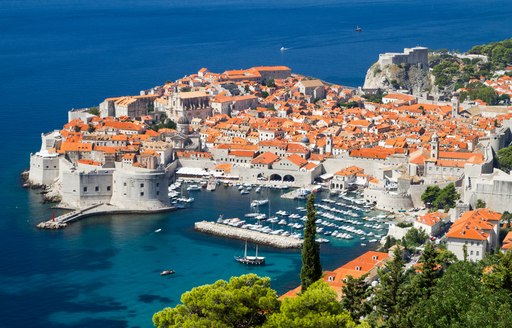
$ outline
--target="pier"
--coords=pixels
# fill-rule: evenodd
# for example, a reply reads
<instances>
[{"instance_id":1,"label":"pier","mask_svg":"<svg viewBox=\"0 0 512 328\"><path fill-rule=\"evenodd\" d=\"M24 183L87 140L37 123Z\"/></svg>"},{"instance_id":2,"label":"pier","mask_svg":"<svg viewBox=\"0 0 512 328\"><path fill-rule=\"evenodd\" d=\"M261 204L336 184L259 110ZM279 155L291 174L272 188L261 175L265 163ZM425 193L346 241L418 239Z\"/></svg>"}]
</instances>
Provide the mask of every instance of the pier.
<instances>
[{"instance_id":1,"label":"pier","mask_svg":"<svg viewBox=\"0 0 512 328\"><path fill-rule=\"evenodd\" d=\"M310 192L314 192L319 191L320 188L321 190L321 186L317 185L310 185L309 187L303 188L295 189L280 196L282 197L280 198L289 199L305 198L303 197L307 198L308 195L304 195L304 189L306 189L310 191Z\"/></svg>"},{"instance_id":2,"label":"pier","mask_svg":"<svg viewBox=\"0 0 512 328\"><path fill-rule=\"evenodd\" d=\"M242 240L278 248L300 248L302 245L302 240L284 236L270 235L255 231L244 229L206 221L195 222L195 230L206 233L223 237L234 239Z\"/></svg>"},{"instance_id":3,"label":"pier","mask_svg":"<svg viewBox=\"0 0 512 328\"><path fill-rule=\"evenodd\" d=\"M173 207L158 208L153 210L138 210L122 209L112 205L101 203L98 204L95 204L88 207L70 212L37 224L37 227L41 229L61 229L67 227L71 223L82 219L88 217L100 215L127 214L144 214L159 213L177 209Z\"/></svg>"}]
</instances>

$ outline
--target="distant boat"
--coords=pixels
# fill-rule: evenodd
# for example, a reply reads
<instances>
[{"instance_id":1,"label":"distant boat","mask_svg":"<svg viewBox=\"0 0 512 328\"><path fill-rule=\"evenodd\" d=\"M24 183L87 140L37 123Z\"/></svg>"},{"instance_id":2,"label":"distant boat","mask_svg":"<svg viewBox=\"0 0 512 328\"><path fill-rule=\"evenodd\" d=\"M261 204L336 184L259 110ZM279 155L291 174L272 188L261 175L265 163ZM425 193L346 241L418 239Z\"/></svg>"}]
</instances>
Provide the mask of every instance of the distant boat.
<instances>
[{"instance_id":1,"label":"distant boat","mask_svg":"<svg viewBox=\"0 0 512 328\"><path fill-rule=\"evenodd\" d=\"M355 31L358 32L362 32L362 28L358 26L356 26Z\"/></svg>"},{"instance_id":2,"label":"distant boat","mask_svg":"<svg viewBox=\"0 0 512 328\"><path fill-rule=\"evenodd\" d=\"M260 200L253 200L251 203L251 207L256 207L267 204L268 202L269 204L269 200L267 199L264 199Z\"/></svg>"},{"instance_id":3,"label":"distant boat","mask_svg":"<svg viewBox=\"0 0 512 328\"><path fill-rule=\"evenodd\" d=\"M160 228L158 229L156 229L155 232L156 233L160 232L162 229Z\"/></svg>"},{"instance_id":4,"label":"distant boat","mask_svg":"<svg viewBox=\"0 0 512 328\"><path fill-rule=\"evenodd\" d=\"M176 272L173 270L165 270L161 272L160 274L161 276L173 274Z\"/></svg>"},{"instance_id":5,"label":"distant boat","mask_svg":"<svg viewBox=\"0 0 512 328\"><path fill-rule=\"evenodd\" d=\"M246 240L245 245L244 256L242 257L238 256L234 259L239 262L244 264L255 265L261 265L265 263L265 257L258 256L258 245L256 245L256 251L255 256L248 256L247 253L247 242Z\"/></svg>"},{"instance_id":6,"label":"distant boat","mask_svg":"<svg viewBox=\"0 0 512 328\"><path fill-rule=\"evenodd\" d=\"M280 51L283 52L289 49L289 48L282 47L281 46Z\"/></svg>"},{"instance_id":7,"label":"distant boat","mask_svg":"<svg viewBox=\"0 0 512 328\"><path fill-rule=\"evenodd\" d=\"M208 182L206 189L209 191L214 191L216 188L216 184L217 184L215 179L210 179Z\"/></svg>"}]
</instances>

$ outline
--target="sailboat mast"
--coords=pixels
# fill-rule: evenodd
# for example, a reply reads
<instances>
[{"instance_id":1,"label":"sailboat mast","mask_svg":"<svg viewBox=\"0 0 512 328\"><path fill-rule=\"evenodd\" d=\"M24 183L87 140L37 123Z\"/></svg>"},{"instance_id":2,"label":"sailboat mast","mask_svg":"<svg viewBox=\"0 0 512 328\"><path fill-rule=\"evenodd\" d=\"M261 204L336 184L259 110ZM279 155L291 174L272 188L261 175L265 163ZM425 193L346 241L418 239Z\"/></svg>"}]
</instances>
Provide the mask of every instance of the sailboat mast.
<instances>
[{"instance_id":1,"label":"sailboat mast","mask_svg":"<svg viewBox=\"0 0 512 328\"><path fill-rule=\"evenodd\" d=\"M258 255L258 245L256 245L256 254L255 255L257 261Z\"/></svg>"},{"instance_id":2,"label":"sailboat mast","mask_svg":"<svg viewBox=\"0 0 512 328\"><path fill-rule=\"evenodd\" d=\"M247 256L247 239L245 242L245 245L244 258L248 257Z\"/></svg>"}]
</instances>

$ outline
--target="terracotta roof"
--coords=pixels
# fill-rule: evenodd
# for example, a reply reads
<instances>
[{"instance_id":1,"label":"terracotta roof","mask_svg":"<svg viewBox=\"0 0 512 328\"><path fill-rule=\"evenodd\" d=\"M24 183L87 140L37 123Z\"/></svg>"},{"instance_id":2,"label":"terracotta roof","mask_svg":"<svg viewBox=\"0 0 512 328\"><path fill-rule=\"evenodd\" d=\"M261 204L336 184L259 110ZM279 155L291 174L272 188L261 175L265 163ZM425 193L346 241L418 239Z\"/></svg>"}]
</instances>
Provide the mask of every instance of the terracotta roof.
<instances>
[{"instance_id":1,"label":"terracotta roof","mask_svg":"<svg viewBox=\"0 0 512 328\"><path fill-rule=\"evenodd\" d=\"M268 152L264 152L255 158L250 162L253 164L260 164L269 165L279 159L279 156L275 155L274 153Z\"/></svg>"}]
</instances>

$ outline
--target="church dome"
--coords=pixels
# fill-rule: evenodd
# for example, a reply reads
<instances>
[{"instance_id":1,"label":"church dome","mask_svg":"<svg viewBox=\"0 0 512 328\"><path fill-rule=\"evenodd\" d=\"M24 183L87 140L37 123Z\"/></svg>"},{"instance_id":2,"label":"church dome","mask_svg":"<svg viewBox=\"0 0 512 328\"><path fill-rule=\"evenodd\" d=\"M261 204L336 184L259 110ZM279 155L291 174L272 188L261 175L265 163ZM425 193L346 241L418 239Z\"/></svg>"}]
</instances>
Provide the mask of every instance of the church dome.
<instances>
[{"instance_id":1,"label":"church dome","mask_svg":"<svg viewBox=\"0 0 512 328\"><path fill-rule=\"evenodd\" d=\"M177 124L189 124L189 122L187 118L185 117L187 116L183 116L179 118Z\"/></svg>"},{"instance_id":2,"label":"church dome","mask_svg":"<svg viewBox=\"0 0 512 328\"><path fill-rule=\"evenodd\" d=\"M301 139L301 143L309 144L310 141L309 140L307 136L305 136Z\"/></svg>"}]
</instances>

